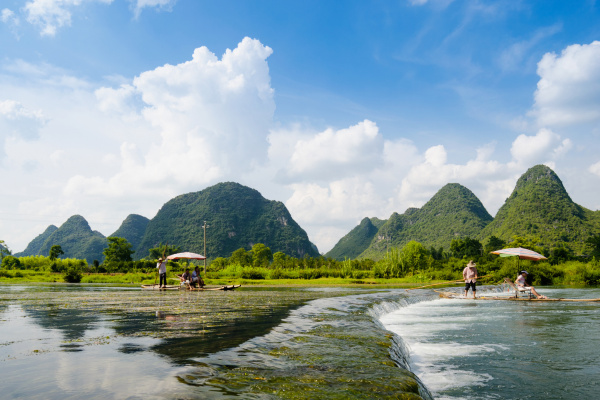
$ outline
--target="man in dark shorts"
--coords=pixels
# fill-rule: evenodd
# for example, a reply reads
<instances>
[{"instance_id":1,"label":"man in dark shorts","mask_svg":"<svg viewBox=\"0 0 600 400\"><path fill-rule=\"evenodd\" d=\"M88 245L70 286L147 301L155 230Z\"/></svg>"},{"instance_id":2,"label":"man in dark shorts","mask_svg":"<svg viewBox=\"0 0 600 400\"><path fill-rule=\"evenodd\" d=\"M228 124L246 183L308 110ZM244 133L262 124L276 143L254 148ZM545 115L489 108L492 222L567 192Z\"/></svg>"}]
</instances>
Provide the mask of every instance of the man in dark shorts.
<instances>
[{"instance_id":1,"label":"man in dark shorts","mask_svg":"<svg viewBox=\"0 0 600 400\"><path fill-rule=\"evenodd\" d=\"M467 297L469 288L471 288L473 293L473 298L476 298L476 289L477 271L476 264L471 259L465 268L464 267L463 273L463 277L465 280L465 298Z\"/></svg>"}]
</instances>

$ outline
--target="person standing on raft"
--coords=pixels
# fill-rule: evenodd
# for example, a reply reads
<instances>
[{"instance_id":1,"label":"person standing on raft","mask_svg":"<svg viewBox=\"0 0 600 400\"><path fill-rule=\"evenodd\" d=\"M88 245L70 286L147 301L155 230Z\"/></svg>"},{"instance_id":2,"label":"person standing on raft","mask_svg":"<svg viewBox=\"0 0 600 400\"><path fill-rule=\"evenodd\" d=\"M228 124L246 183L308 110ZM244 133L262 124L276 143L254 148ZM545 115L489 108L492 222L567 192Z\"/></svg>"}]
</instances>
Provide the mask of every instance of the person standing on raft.
<instances>
[{"instance_id":1,"label":"person standing on raft","mask_svg":"<svg viewBox=\"0 0 600 400\"><path fill-rule=\"evenodd\" d=\"M547 299L547 297L543 295L541 295L535 290L536 289L528 284L527 285L526 279L528 275L528 272L523 270L524 271L520 271L520 273L515 282L515 285L519 288L530 289L531 293L535 295L537 299Z\"/></svg>"},{"instance_id":2,"label":"person standing on raft","mask_svg":"<svg viewBox=\"0 0 600 400\"><path fill-rule=\"evenodd\" d=\"M159 275L159 288L164 287L165 289L167 285L166 270L166 263L165 261L162 257L158 259L158 262L156 268L158 269ZM164 285L163 287L163 283L164 281Z\"/></svg>"},{"instance_id":3,"label":"person standing on raft","mask_svg":"<svg viewBox=\"0 0 600 400\"><path fill-rule=\"evenodd\" d=\"M465 268L464 267L463 273L463 277L465 281L465 299L468 294L469 287L471 287L473 294L473 298L476 298L476 282L478 273L477 271L476 264L471 259Z\"/></svg>"}]
</instances>

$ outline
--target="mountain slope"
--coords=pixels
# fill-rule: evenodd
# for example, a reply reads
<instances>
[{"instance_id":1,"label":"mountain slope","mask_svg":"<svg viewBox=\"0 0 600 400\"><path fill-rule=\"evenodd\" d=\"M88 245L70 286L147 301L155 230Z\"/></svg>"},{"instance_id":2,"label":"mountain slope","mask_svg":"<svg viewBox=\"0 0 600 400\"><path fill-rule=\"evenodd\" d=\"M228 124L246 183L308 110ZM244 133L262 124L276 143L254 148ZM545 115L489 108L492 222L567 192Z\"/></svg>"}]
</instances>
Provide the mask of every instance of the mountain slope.
<instances>
[{"instance_id":1,"label":"mountain slope","mask_svg":"<svg viewBox=\"0 0 600 400\"><path fill-rule=\"evenodd\" d=\"M166 241L179 247L183 250L203 254L203 224L205 220L210 227L207 230L207 254L210 258L221 257L229 257L231 253L241 247L249 250L253 244L262 243L271 248L273 253L280 251L292 256L301 257L305 254L318 257L318 251L311 244L306 233L293 219L283 203L266 199L256 190L231 182L217 184L202 191L178 196L165 204L148 224L145 235L134 256L139 259L148 255L148 249Z\"/></svg>"},{"instance_id":2,"label":"mountain slope","mask_svg":"<svg viewBox=\"0 0 600 400\"><path fill-rule=\"evenodd\" d=\"M30 242L24 251L15 254L14 257L21 257L38 255L43 245L46 240L52 233L58 229L55 225L49 225L43 233L39 235Z\"/></svg>"},{"instance_id":3,"label":"mountain slope","mask_svg":"<svg viewBox=\"0 0 600 400\"><path fill-rule=\"evenodd\" d=\"M150 220L148 218L135 214L130 214L123 222L116 232L109 236L125 238L128 242L132 244L134 250L140 245L146 230L148 224Z\"/></svg>"},{"instance_id":4,"label":"mountain slope","mask_svg":"<svg viewBox=\"0 0 600 400\"><path fill-rule=\"evenodd\" d=\"M468 189L460 184L450 183L441 188L421 209L413 208L407 209L404 214L393 213L390 218L379 230L366 250L358 258L371 258L376 260L382 258L389 247L400 247L412 240L418 241L427 247L431 246L449 248L452 239L469 236L476 237L492 218L478 198Z\"/></svg>"},{"instance_id":5,"label":"mountain slope","mask_svg":"<svg viewBox=\"0 0 600 400\"><path fill-rule=\"evenodd\" d=\"M338 242L325 256L329 258L333 258L339 260L343 260L347 257L353 259L357 257L361 253L368 248L373 238L379 229L386 221L375 218L369 218L365 217L356 227L338 241Z\"/></svg>"},{"instance_id":6,"label":"mountain slope","mask_svg":"<svg viewBox=\"0 0 600 400\"><path fill-rule=\"evenodd\" d=\"M86 259L88 263L92 263L96 259L100 261L104 259L102 252L107 246L106 238L100 233L96 231L92 231L88 223L82 216L76 215L71 217L57 229L45 240L38 253L41 255L48 255L51 247L54 245L60 245L65 254L60 258L71 258Z\"/></svg>"},{"instance_id":7,"label":"mountain slope","mask_svg":"<svg viewBox=\"0 0 600 400\"><path fill-rule=\"evenodd\" d=\"M600 212L587 209L574 203L565 189L560 179L554 171L545 165L538 165L531 168L520 177L511 195L499 210L493 222L488 225L479 235L482 239L493 235L505 240L510 241L514 235L540 238L540 244L545 247L551 248L563 245L568 247L577 254L585 253L585 246L584 242L590 235L600 232Z\"/></svg>"}]
</instances>

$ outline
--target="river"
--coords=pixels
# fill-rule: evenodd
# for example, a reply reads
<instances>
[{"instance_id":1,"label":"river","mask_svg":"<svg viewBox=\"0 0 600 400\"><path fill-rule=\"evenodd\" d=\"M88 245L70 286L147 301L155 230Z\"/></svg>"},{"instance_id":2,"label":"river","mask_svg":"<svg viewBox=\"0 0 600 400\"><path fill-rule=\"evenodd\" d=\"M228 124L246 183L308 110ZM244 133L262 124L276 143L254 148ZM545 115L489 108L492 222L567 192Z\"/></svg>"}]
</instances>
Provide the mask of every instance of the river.
<instances>
[{"instance_id":1,"label":"river","mask_svg":"<svg viewBox=\"0 0 600 400\"><path fill-rule=\"evenodd\" d=\"M405 291L401 289L275 288L206 293L146 293L136 289L87 286L5 286L0 286L0 373L4 398L62 399L67 398L137 398L152 399L235 398L338 399L352 398L457 399L594 398L600 383L598 336L600 329L600 305L581 303L525 303L439 299L433 291ZM542 289L549 297L600 297L599 289Z\"/></svg>"},{"instance_id":2,"label":"river","mask_svg":"<svg viewBox=\"0 0 600 400\"><path fill-rule=\"evenodd\" d=\"M436 299L401 308L379 318L386 328L402 337L409 350L411 367L437 399L598 399L600 386L600 303L483 301ZM600 289L544 288L541 293L553 298L600 298Z\"/></svg>"}]
</instances>

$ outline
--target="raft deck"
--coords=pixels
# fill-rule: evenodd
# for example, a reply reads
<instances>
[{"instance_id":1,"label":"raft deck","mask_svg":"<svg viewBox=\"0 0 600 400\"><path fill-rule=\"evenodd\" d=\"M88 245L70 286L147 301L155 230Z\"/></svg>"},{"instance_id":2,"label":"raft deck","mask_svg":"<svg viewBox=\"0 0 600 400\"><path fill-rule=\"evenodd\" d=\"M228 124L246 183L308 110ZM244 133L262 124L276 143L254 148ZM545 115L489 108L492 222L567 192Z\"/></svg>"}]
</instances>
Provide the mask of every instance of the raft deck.
<instances>
[{"instance_id":1,"label":"raft deck","mask_svg":"<svg viewBox=\"0 0 600 400\"><path fill-rule=\"evenodd\" d=\"M513 296L509 297L505 296L485 296L477 297L474 299L470 297L464 297L456 293L450 292L444 292L435 290L442 298L464 300L479 300L510 301L520 301L543 302L600 302L600 298L592 299L577 299L555 298L542 299L523 297L518 298Z\"/></svg>"},{"instance_id":2,"label":"raft deck","mask_svg":"<svg viewBox=\"0 0 600 400\"><path fill-rule=\"evenodd\" d=\"M159 288L159 285L156 284L152 285L141 285L141 290L154 290L158 291L167 290L188 290L187 287L181 286L172 285L168 285L164 288ZM237 288L241 287L241 285L224 285L226 286L215 287L194 289L192 290L207 291L226 291L233 290Z\"/></svg>"}]
</instances>

